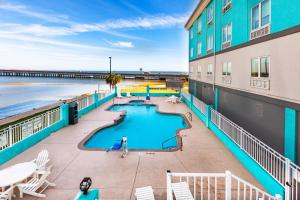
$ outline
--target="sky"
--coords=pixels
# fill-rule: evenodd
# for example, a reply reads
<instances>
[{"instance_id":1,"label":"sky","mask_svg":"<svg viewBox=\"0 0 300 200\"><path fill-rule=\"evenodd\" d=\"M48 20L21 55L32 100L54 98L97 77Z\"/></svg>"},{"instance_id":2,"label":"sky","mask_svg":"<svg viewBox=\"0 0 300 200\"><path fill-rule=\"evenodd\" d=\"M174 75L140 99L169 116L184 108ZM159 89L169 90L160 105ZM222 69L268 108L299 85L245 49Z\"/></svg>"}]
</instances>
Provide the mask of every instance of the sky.
<instances>
[{"instance_id":1,"label":"sky","mask_svg":"<svg viewBox=\"0 0 300 200\"><path fill-rule=\"evenodd\" d=\"M199 0L47 0L0 0L0 68L7 69L52 70L107 70L109 66L109 61L108 57L112 56L112 70L137 70L141 68L145 71L188 71L188 34L183 27Z\"/></svg>"}]
</instances>

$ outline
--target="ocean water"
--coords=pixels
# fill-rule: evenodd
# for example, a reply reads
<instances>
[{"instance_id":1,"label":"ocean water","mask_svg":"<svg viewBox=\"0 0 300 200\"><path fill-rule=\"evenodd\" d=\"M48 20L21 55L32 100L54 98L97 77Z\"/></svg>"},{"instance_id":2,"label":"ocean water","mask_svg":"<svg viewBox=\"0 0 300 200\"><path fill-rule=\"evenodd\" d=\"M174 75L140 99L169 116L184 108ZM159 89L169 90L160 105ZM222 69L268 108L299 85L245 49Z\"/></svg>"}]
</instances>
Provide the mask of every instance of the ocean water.
<instances>
[{"instance_id":1,"label":"ocean water","mask_svg":"<svg viewBox=\"0 0 300 200\"><path fill-rule=\"evenodd\" d=\"M61 99L66 99L75 97L87 93L91 93L98 89L109 89L109 85L106 84L104 80L94 80L90 79L86 80L80 79L69 79L53 78L9 77L0 77L0 119L15 115L37 108L48 105L52 103L56 102ZM120 83L122 85L133 85L142 83L144 81L136 80L125 80Z\"/></svg>"},{"instance_id":2,"label":"ocean water","mask_svg":"<svg viewBox=\"0 0 300 200\"><path fill-rule=\"evenodd\" d=\"M148 105L142 104L137 103L132 105L116 105L110 108L111 111L126 111L126 115L124 119L120 124L110 127L103 129L98 132L87 141L84 146L87 148L111 148L116 141L121 140L124 135L128 138L128 149L135 149L158 150L175 147L177 145L176 138L176 131L179 129L185 128L188 126L185 122L183 117L179 115L169 114L164 114L157 112L157 107L152 105Z\"/></svg>"}]
</instances>

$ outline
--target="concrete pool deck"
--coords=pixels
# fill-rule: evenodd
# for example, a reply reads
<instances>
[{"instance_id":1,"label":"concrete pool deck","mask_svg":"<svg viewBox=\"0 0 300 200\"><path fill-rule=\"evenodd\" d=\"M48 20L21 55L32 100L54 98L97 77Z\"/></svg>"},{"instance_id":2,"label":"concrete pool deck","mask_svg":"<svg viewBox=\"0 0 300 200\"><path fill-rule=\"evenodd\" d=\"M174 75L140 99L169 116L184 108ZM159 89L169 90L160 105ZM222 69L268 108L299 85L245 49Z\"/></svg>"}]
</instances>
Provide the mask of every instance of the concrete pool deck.
<instances>
[{"instance_id":1,"label":"concrete pool deck","mask_svg":"<svg viewBox=\"0 0 300 200\"><path fill-rule=\"evenodd\" d=\"M112 122L119 117L119 113L104 110L112 105L112 100L103 105L80 118L79 123L75 125L71 125L60 130L36 145L27 150L0 167L2 169L17 163L29 161L35 158L39 151L43 149L48 149L50 153L51 163L53 166L52 173L49 180L57 184L55 188L50 187L45 191L46 199L55 200L59 199L68 200L74 199L79 190L79 183L86 176L91 177L93 182L92 188L100 188L100 199L112 199L121 200L134 199L135 188L151 185L154 190L156 199L166 199L166 170L170 170L174 172L201 172L205 173L214 172L225 172L225 170L229 170L234 174L259 187L263 188L246 169L209 129L193 114L192 128L180 131L183 136L183 151L167 152L129 152L128 156L124 159L121 158L121 152L88 151L78 149L78 145L90 132L99 127ZM152 103L159 104L159 111L183 114L191 110L184 104L174 104L165 102L165 98L155 97L151 99ZM130 100L137 99L135 96L131 98L115 99L115 103L125 103ZM25 195L23 199L40 199ZM14 199L18 199L19 195L16 191L18 197Z\"/></svg>"}]
</instances>

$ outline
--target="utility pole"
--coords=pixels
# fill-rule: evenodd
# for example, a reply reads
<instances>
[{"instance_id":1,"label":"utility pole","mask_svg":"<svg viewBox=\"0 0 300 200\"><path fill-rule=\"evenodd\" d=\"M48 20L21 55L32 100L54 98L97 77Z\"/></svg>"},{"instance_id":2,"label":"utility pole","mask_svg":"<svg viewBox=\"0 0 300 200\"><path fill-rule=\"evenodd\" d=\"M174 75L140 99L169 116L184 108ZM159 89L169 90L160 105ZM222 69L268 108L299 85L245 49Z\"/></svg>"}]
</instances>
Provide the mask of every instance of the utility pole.
<instances>
[{"instance_id":1,"label":"utility pole","mask_svg":"<svg viewBox=\"0 0 300 200\"><path fill-rule=\"evenodd\" d=\"M112 85L112 74L111 65L111 61L112 57L109 57L110 63L110 76L109 74L110 78L110 82L109 80L110 84L110 93L111 91L112 87L111 89Z\"/></svg>"}]
</instances>

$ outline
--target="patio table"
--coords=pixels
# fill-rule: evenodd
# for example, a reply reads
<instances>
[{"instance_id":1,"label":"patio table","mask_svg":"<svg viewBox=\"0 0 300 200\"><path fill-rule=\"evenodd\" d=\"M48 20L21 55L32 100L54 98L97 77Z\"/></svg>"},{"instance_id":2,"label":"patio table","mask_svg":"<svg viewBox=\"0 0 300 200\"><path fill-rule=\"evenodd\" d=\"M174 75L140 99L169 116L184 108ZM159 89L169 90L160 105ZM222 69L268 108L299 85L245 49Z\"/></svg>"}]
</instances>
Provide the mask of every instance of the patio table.
<instances>
[{"instance_id":1,"label":"patio table","mask_svg":"<svg viewBox=\"0 0 300 200\"><path fill-rule=\"evenodd\" d=\"M0 188L5 188L3 187L11 186L20 182L21 182L27 178L34 174L34 173L37 169L37 165L35 163L31 162L27 162L23 163L20 163L9 167L2 170L0 170Z\"/></svg>"}]
</instances>

